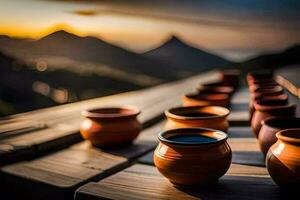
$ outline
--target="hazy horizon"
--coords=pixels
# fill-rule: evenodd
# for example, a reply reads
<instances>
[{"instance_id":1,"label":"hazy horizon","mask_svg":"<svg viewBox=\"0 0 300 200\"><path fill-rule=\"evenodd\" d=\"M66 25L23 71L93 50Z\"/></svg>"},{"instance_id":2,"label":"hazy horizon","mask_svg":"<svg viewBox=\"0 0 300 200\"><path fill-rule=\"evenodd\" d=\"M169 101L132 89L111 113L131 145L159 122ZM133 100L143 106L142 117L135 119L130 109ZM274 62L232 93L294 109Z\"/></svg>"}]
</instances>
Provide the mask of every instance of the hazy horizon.
<instances>
[{"instance_id":1,"label":"hazy horizon","mask_svg":"<svg viewBox=\"0 0 300 200\"><path fill-rule=\"evenodd\" d=\"M80 36L94 36L111 43L133 51L143 52L158 46L172 35L176 35L186 42L196 47L208 50L232 59L240 60L262 52L278 51L300 42L300 26L300 15L297 11L300 6L300 3L289 1L274 1L270 4L259 1L239 1L231 0L225 3L221 1L150 1L117 1L113 0L107 1L58 1L26 0L22 1L10 0L1 0L0 18L5 20L0 20L0 34L16 37L40 38L54 31L62 29Z\"/></svg>"}]
</instances>

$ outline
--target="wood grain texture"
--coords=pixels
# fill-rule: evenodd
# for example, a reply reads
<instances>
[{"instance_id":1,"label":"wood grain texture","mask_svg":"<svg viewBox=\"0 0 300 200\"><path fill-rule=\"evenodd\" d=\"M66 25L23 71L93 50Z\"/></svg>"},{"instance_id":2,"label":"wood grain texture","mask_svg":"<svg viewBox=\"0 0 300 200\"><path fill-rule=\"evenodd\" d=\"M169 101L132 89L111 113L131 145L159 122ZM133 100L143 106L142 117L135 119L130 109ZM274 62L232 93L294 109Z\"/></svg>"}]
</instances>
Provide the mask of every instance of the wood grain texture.
<instances>
[{"instance_id":1,"label":"wood grain texture","mask_svg":"<svg viewBox=\"0 0 300 200\"><path fill-rule=\"evenodd\" d=\"M86 109L101 106L117 106L129 104L135 105L142 110L139 120L143 123L144 128L154 124L163 118L163 112L170 107L181 104L181 96L186 93L193 91L198 84L210 81L218 80L218 73L214 72L210 72L179 81L174 82L161 85L147 89L104 97L50 108L42 109L30 112L7 117L0 121L0 145L10 145L12 148L8 151L2 147L0 155L0 164L7 163L13 160L37 156L43 153L53 150L57 150L79 141L81 138L79 134L79 127L81 120L81 111ZM15 154L24 155L17 157L10 157ZM28 151L30 149L34 151Z\"/></svg>"},{"instance_id":2,"label":"wood grain texture","mask_svg":"<svg viewBox=\"0 0 300 200\"><path fill-rule=\"evenodd\" d=\"M46 199L72 199L75 189L89 181L99 180L112 174L126 167L139 157L154 149L155 143L149 140L142 135L150 135L155 138L161 126L160 122L158 124L149 128L145 129L133 144L122 148L102 150L92 146L88 141L80 142L65 149L36 159L29 161L25 161L5 166L0 169L0 175L2 184L9 185L13 193L18 191L17 195L23 195L29 198L37 199L41 198ZM34 187L36 192L29 192L23 189L25 188L29 188Z\"/></svg>"},{"instance_id":3,"label":"wood grain texture","mask_svg":"<svg viewBox=\"0 0 300 200\"><path fill-rule=\"evenodd\" d=\"M83 186L76 191L75 200L82 200L110 199L114 200L129 199L139 200L162 199L166 200L169 199L265 199L280 199L280 193L278 188L271 180L265 168L232 164L227 174L220 179L218 184L210 187L200 188L176 188L165 178L152 166L141 165L137 164L125 170L96 183L89 183Z\"/></svg>"}]
</instances>

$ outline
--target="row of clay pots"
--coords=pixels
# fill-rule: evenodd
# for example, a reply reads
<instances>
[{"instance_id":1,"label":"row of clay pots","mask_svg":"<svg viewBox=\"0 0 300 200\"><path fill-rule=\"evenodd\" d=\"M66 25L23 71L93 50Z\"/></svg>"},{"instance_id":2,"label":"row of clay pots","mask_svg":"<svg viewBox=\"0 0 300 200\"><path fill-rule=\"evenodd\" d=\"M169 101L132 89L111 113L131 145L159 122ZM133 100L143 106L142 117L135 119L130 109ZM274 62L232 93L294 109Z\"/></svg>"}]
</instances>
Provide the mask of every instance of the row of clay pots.
<instances>
[{"instance_id":1,"label":"row of clay pots","mask_svg":"<svg viewBox=\"0 0 300 200\"><path fill-rule=\"evenodd\" d=\"M249 110L252 129L254 134L258 139L261 151L266 157L267 168L272 178L278 185L291 187L300 184L300 118L296 118L295 115L296 105L292 105L288 103L288 97L284 92L283 88L277 84L273 78L271 73L266 72L262 73L248 74L247 81L249 86L250 96Z\"/></svg>"},{"instance_id":2,"label":"row of clay pots","mask_svg":"<svg viewBox=\"0 0 300 200\"><path fill-rule=\"evenodd\" d=\"M200 84L197 88L197 92L184 95L182 99L184 107L185 106L200 106L209 105L227 107L227 109L230 105L230 101L233 94L238 86L239 80L239 76L240 72L237 70L225 70L220 73L222 80L218 82L201 85Z\"/></svg>"},{"instance_id":3,"label":"row of clay pots","mask_svg":"<svg viewBox=\"0 0 300 200\"><path fill-rule=\"evenodd\" d=\"M220 177L226 173L231 163L232 153L227 141L227 131L229 126L227 118L230 112L227 108L230 102L230 98L238 85L238 75L237 71L225 71L221 73L222 81L205 85L202 85L197 88L198 92L194 94L187 94L182 98L183 106L169 109L165 113L167 120L165 127L166 131L161 132L158 137L160 142L155 151L154 156L154 163L158 170L176 186L207 185L216 183Z\"/></svg>"}]
</instances>

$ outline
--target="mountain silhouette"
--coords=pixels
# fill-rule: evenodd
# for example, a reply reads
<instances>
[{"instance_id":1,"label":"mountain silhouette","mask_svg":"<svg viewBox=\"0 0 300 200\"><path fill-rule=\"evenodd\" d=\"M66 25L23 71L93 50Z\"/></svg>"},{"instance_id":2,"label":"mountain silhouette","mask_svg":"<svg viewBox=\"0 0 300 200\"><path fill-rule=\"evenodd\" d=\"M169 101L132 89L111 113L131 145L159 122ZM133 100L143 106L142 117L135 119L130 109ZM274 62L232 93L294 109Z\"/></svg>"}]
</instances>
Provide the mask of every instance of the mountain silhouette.
<instances>
[{"instance_id":1,"label":"mountain silhouette","mask_svg":"<svg viewBox=\"0 0 300 200\"><path fill-rule=\"evenodd\" d=\"M284 66L295 64L299 64L300 62L300 46L299 44L288 48L282 51L277 53L267 54L261 55L248 60L239 64L241 66L243 66L243 70L247 72L247 71L251 71L264 68L265 69L269 69L273 70Z\"/></svg>"},{"instance_id":2,"label":"mountain silhouette","mask_svg":"<svg viewBox=\"0 0 300 200\"><path fill-rule=\"evenodd\" d=\"M159 60L163 62L163 63L167 63L176 69L184 69L187 71L195 73L215 68L223 68L233 63L225 59L197 48L191 46L182 41L178 38L176 36L172 36L170 39L160 46L154 49L144 53L146 57Z\"/></svg>"},{"instance_id":3,"label":"mountain silhouette","mask_svg":"<svg viewBox=\"0 0 300 200\"><path fill-rule=\"evenodd\" d=\"M57 31L35 41L13 40L9 42L0 40L0 46L10 53L17 57L20 56L24 59L33 57L37 58L41 56L61 56L84 62L95 62L107 65L110 67L128 71L132 73L146 74L144 75L155 77L164 81L178 79L178 73L169 70L169 66L153 59L147 58L142 55L132 52L116 46L94 37L80 37L64 31Z\"/></svg>"}]
</instances>

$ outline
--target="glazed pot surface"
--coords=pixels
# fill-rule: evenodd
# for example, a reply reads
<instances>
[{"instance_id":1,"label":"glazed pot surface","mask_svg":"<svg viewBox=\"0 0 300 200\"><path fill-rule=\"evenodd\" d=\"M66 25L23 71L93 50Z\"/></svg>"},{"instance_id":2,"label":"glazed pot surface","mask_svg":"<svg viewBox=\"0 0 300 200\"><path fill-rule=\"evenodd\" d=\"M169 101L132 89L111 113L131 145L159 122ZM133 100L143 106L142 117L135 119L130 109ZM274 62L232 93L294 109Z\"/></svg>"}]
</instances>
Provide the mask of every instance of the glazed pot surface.
<instances>
[{"instance_id":1,"label":"glazed pot surface","mask_svg":"<svg viewBox=\"0 0 300 200\"><path fill-rule=\"evenodd\" d=\"M287 129L296 128L300 128L300 118L292 117L271 117L262 122L262 127L259 133L259 139L258 137L260 148L264 155L266 155L269 149L272 145L276 143L277 139L276 137L276 133L282 130Z\"/></svg>"},{"instance_id":2,"label":"glazed pot surface","mask_svg":"<svg viewBox=\"0 0 300 200\"><path fill-rule=\"evenodd\" d=\"M266 159L267 168L271 177L279 186L288 187L298 187L299 189L300 183L300 128L296 129L288 129L280 131L276 135L278 140L269 150Z\"/></svg>"},{"instance_id":3,"label":"glazed pot surface","mask_svg":"<svg viewBox=\"0 0 300 200\"><path fill-rule=\"evenodd\" d=\"M80 129L81 134L83 138L90 141L93 145L107 148L119 146L123 146L129 144L137 137L141 130L142 126L137 119L137 115L141 112L137 108L130 106L126 106L118 108L101 108L88 110L83 112L82 114L85 118L82 123Z\"/></svg>"},{"instance_id":4,"label":"glazed pot surface","mask_svg":"<svg viewBox=\"0 0 300 200\"><path fill-rule=\"evenodd\" d=\"M218 181L218 179L226 173L231 163L231 150L227 142L227 135L224 133L213 129L193 128L181 128L172 130L165 131L159 134L159 139L160 141L154 153L154 161L155 165L161 174L168 178L170 182L177 186L183 186L206 185L214 183Z\"/></svg>"},{"instance_id":5,"label":"glazed pot surface","mask_svg":"<svg viewBox=\"0 0 300 200\"><path fill-rule=\"evenodd\" d=\"M216 106L192 106L190 107L178 107L172 108L166 111L165 114L167 118L167 123L166 121L165 129L169 130L170 129L181 128L196 127L211 128L222 131L226 132L229 126L227 118L230 112L227 108Z\"/></svg>"}]
</instances>

